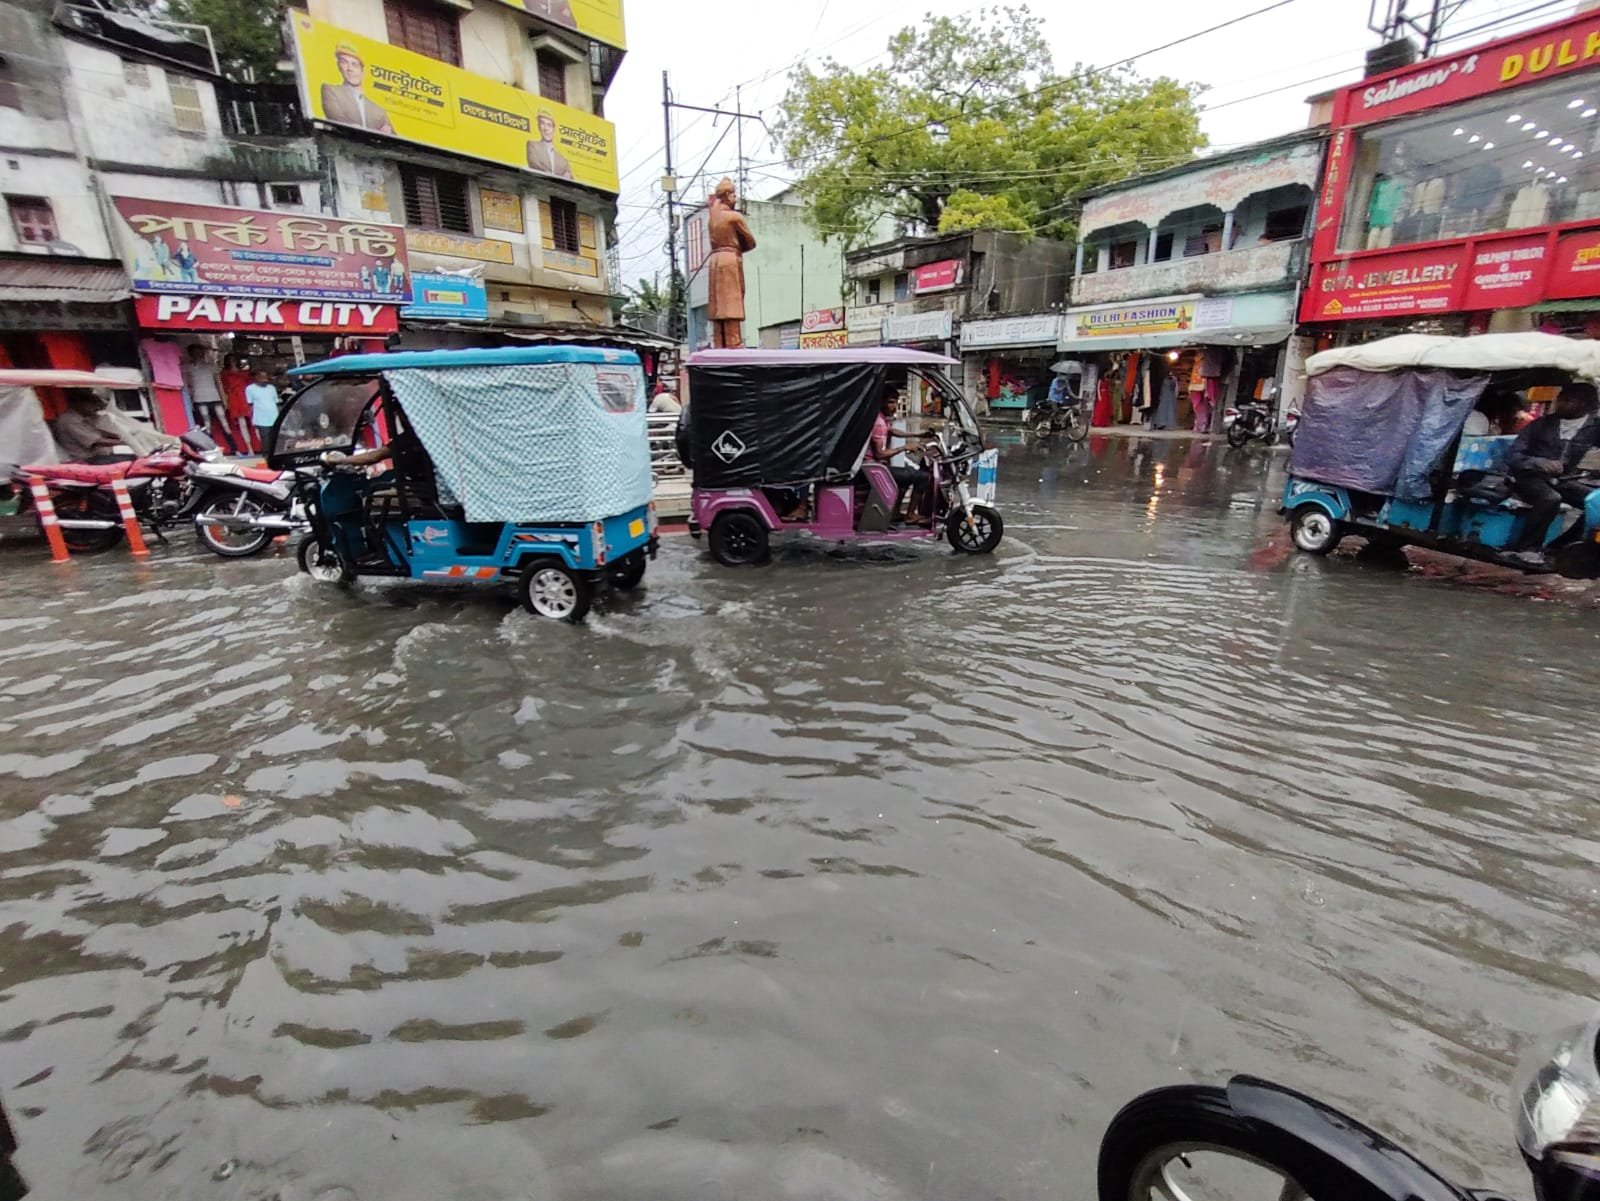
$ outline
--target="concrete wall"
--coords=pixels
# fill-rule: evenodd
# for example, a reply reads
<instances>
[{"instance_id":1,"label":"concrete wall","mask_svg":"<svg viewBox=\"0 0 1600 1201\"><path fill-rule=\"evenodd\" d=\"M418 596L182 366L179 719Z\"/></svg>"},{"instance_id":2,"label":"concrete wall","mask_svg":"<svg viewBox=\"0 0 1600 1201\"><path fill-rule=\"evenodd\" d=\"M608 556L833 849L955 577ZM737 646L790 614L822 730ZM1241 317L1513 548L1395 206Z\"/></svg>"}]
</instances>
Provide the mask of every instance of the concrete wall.
<instances>
[{"instance_id":1,"label":"concrete wall","mask_svg":"<svg viewBox=\"0 0 1600 1201\"><path fill-rule=\"evenodd\" d=\"M70 85L74 90L83 120L82 146L89 157L101 163L144 166L167 171L205 172L214 160L230 156L232 146L223 135L214 86L207 79L175 73L155 64L135 64L131 78L118 54L111 49L64 37L60 43L68 63ZM169 85L169 74L193 80L204 116L204 133L178 130Z\"/></svg>"}]
</instances>

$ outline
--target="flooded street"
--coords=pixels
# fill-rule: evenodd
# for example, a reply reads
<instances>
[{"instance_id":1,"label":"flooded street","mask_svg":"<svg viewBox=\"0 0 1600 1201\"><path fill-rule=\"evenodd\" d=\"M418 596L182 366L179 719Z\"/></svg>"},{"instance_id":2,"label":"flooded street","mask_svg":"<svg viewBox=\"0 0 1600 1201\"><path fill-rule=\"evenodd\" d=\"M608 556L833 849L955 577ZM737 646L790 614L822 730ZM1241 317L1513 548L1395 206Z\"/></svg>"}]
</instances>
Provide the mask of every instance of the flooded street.
<instances>
[{"instance_id":1,"label":"flooded street","mask_svg":"<svg viewBox=\"0 0 1600 1201\"><path fill-rule=\"evenodd\" d=\"M1600 619L1588 608L1355 561L1291 555L1276 507L1284 457L1194 444L1098 440L1074 451L1006 445L999 476L1007 536L996 556L798 546L750 573L717 568L689 538L670 538L642 593L599 607L582 630L532 619L503 594L364 585L351 594L310 584L285 553L236 564L201 555L187 538L138 567L121 552L56 569L33 547L0 552L0 1086L39 1197L370 1201L1092 1198L1096 1143L1113 1112L1142 1088L1253 1071L1344 1105L1472 1184L1529 1192L1510 1134L1508 1077L1527 1041L1587 1015L1600 965L1594 805L1600 772L1588 719L1600 682Z\"/></svg>"}]
</instances>

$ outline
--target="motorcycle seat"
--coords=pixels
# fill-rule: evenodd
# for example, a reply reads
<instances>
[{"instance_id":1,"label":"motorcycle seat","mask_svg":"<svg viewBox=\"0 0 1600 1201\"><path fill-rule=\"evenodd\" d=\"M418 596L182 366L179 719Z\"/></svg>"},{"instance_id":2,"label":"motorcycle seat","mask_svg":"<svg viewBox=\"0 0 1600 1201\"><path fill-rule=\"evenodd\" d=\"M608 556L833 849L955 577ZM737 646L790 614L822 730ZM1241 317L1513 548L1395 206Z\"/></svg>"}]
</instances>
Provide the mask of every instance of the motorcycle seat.
<instances>
[{"instance_id":1,"label":"motorcycle seat","mask_svg":"<svg viewBox=\"0 0 1600 1201\"><path fill-rule=\"evenodd\" d=\"M264 483L278 483L282 478L282 473L273 469L241 466L237 473L239 477L253 482Z\"/></svg>"},{"instance_id":2,"label":"motorcycle seat","mask_svg":"<svg viewBox=\"0 0 1600 1201\"><path fill-rule=\"evenodd\" d=\"M40 464L19 467L19 473L26 476L37 476L48 480L96 485L107 485L117 479L125 479L134 463L130 461L101 464L75 463Z\"/></svg>"}]
</instances>

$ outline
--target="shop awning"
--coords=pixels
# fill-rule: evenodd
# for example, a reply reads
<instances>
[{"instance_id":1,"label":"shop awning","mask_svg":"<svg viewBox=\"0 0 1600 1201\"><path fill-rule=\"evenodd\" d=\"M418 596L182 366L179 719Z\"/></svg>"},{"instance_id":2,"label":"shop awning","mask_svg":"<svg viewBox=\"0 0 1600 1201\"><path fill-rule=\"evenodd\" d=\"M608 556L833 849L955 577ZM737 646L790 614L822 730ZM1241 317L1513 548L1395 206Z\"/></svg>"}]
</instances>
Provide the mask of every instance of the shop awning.
<instances>
[{"instance_id":1,"label":"shop awning","mask_svg":"<svg viewBox=\"0 0 1600 1201\"><path fill-rule=\"evenodd\" d=\"M17 259L0 259L0 301L55 301L100 304L116 304L130 299L132 292L126 272L121 266L65 261L42 256Z\"/></svg>"},{"instance_id":2,"label":"shop awning","mask_svg":"<svg viewBox=\"0 0 1600 1201\"><path fill-rule=\"evenodd\" d=\"M1293 325L1275 324L1267 326L1200 330L1189 330L1117 336L1063 339L1057 346L1059 352L1069 354L1083 354L1116 351L1164 349L1200 345L1233 346L1260 346L1277 344L1287 339L1293 331Z\"/></svg>"},{"instance_id":3,"label":"shop awning","mask_svg":"<svg viewBox=\"0 0 1600 1201\"><path fill-rule=\"evenodd\" d=\"M1600 312L1600 298L1583 299L1548 300L1527 307L1519 311L1531 314L1585 312Z\"/></svg>"}]
</instances>

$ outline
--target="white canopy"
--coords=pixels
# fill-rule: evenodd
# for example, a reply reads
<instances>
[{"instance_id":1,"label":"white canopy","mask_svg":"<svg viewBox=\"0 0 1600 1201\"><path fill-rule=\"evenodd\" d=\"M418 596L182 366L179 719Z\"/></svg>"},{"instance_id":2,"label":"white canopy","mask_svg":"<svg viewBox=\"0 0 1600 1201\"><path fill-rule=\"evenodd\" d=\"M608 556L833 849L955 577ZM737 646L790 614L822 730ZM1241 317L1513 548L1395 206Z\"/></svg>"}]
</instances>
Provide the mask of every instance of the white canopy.
<instances>
[{"instance_id":1,"label":"white canopy","mask_svg":"<svg viewBox=\"0 0 1600 1201\"><path fill-rule=\"evenodd\" d=\"M1437 368L1464 371L1494 371L1539 368L1551 368L1592 379L1600 379L1600 343L1537 332L1480 334L1466 337L1408 334L1314 354L1305 361L1308 374L1314 376L1344 365L1373 373L1408 368Z\"/></svg>"}]
</instances>

